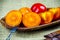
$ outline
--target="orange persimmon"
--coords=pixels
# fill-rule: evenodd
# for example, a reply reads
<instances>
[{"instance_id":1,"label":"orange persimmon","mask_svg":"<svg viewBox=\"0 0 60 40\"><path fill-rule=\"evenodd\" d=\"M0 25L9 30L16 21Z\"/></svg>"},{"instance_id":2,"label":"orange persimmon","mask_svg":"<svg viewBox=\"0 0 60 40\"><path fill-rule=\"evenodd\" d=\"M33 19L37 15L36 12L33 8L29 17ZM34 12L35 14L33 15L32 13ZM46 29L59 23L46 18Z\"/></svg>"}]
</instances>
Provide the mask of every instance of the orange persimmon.
<instances>
[{"instance_id":1,"label":"orange persimmon","mask_svg":"<svg viewBox=\"0 0 60 40\"><path fill-rule=\"evenodd\" d=\"M31 12L31 9L27 7L22 7L24 8L20 8L19 10L23 15L29 12Z\"/></svg>"},{"instance_id":2,"label":"orange persimmon","mask_svg":"<svg viewBox=\"0 0 60 40\"><path fill-rule=\"evenodd\" d=\"M39 14L41 18L41 24L46 24L51 22L53 18L53 14L51 12L47 11L46 12L40 13Z\"/></svg>"},{"instance_id":3,"label":"orange persimmon","mask_svg":"<svg viewBox=\"0 0 60 40\"><path fill-rule=\"evenodd\" d=\"M22 14L17 10L13 10L9 12L8 13L5 18L5 21L7 25L14 27L20 24L22 19Z\"/></svg>"},{"instance_id":4,"label":"orange persimmon","mask_svg":"<svg viewBox=\"0 0 60 40\"><path fill-rule=\"evenodd\" d=\"M52 8L48 10L54 14L53 20L59 19L60 17L60 8Z\"/></svg>"},{"instance_id":5,"label":"orange persimmon","mask_svg":"<svg viewBox=\"0 0 60 40\"><path fill-rule=\"evenodd\" d=\"M30 12L24 15L23 16L23 21L22 21L24 25L28 28L31 28L39 25L41 21L41 20L40 16L36 13L32 12Z\"/></svg>"}]
</instances>

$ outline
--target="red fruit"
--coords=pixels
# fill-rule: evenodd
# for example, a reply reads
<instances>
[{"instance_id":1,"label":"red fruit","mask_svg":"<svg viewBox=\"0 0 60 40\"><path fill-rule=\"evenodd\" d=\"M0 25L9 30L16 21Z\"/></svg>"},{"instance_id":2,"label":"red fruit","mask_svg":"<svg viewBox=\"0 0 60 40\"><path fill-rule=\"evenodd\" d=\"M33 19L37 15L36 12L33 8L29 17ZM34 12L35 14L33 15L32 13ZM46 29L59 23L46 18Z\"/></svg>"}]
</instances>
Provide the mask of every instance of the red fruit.
<instances>
[{"instance_id":1,"label":"red fruit","mask_svg":"<svg viewBox=\"0 0 60 40\"><path fill-rule=\"evenodd\" d=\"M36 3L32 5L31 9L33 12L40 13L46 11L47 7L46 9L46 6L40 3Z\"/></svg>"}]
</instances>

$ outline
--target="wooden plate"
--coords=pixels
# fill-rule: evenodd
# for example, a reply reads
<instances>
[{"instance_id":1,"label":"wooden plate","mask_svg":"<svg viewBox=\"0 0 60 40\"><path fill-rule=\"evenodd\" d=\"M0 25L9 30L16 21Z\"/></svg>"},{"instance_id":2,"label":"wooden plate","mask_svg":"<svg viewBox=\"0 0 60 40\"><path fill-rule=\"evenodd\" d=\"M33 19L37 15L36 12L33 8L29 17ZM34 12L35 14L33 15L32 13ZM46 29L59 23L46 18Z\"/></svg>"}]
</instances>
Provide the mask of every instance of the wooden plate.
<instances>
[{"instance_id":1,"label":"wooden plate","mask_svg":"<svg viewBox=\"0 0 60 40\"><path fill-rule=\"evenodd\" d=\"M21 24L21 26L17 26L19 31L31 31L41 29L54 25L60 24L60 19L55 21L54 21L50 23L41 25L39 26L37 26L33 28L27 28L23 26L25 25ZM5 22L4 18L3 17L0 21L2 25L9 29L11 29L10 25L8 28L8 26Z\"/></svg>"}]
</instances>

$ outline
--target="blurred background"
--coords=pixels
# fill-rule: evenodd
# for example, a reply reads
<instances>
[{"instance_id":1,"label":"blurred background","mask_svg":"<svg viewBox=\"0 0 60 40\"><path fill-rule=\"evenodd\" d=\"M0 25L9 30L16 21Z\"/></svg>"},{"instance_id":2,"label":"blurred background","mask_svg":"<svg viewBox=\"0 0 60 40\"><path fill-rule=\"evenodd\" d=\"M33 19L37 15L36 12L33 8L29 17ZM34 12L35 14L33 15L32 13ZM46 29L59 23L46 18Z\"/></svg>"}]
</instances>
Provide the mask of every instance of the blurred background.
<instances>
[{"instance_id":1,"label":"blurred background","mask_svg":"<svg viewBox=\"0 0 60 40\"><path fill-rule=\"evenodd\" d=\"M47 6L46 7L50 8L53 7L60 7L60 0L0 0L0 14L1 12L0 16L2 16L0 18L10 10L22 8L20 7L31 7L33 5L31 4L37 3L38 3L38 2L43 4ZM3 12L3 13L2 14L2 12Z\"/></svg>"}]
</instances>

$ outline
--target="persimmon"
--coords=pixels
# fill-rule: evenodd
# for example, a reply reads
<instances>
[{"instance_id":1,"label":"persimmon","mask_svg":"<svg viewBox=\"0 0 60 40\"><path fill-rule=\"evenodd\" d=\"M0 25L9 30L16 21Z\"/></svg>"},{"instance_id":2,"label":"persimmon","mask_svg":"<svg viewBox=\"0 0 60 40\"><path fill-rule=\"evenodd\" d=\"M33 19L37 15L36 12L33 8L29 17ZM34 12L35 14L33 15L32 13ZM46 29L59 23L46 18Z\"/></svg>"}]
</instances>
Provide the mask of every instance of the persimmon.
<instances>
[{"instance_id":1,"label":"persimmon","mask_svg":"<svg viewBox=\"0 0 60 40\"><path fill-rule=\"evenodd\" d=\"M13 10L9 12L8 13L5 18L5 21L7 25L14 27L20 24L22 19L22 14L17 10Z\"/></svg>"},{"instance_id":2,"label":"persimmon","mask_svg":"<svg viewBox=\"0 0 60 40\"><path fill-rule=\"evenodd\" d=\"M53 18L53 14L51 12L47 11L46 12L40 13L39 14L41 18L41 24L46 24L51 22Z\"/></svg>"},{"instance_id":3,"label":"persimmon","mask_svg":"<svg viewBox=\"0 0 60 40\"><path fill-rule=\"evenodd\" d=\"M59 9L59 16L60 14L60 7ZM60 15L59 18L60 20Z\"/></svg>"},{"instance_id":4,"label":"persimmon","mask_svg":"<svg viewBox=\"0 0 60 40\"><path fill-rule=\"evenodd\" d=\"M56 20L60 18L60 8L52 8L48 10L54 14L53 20Z\"/></svg>"},{"instance_id":5,"label":"persimmon","mask_svg":"<svg viewBox=\"0 0 60 40\"><path fill-rule=\"evenodd\" d=\"M30 12L24 15L23 16L23 23L27 28L31 28L39 25L41 21L41 20L40 16L36 13L32 12Z\"/></svg>"},{"instance_id":6,"label":"persimmon","mask_svg":"<svg viewBox=\"0 0 60 40\"><path fill-rule=\"evenodd\" d=\"M23 14L23 15L29 12L31 12L31 9L27 7L24 7L18 10Z\"/></svg>"}]
</instances>

